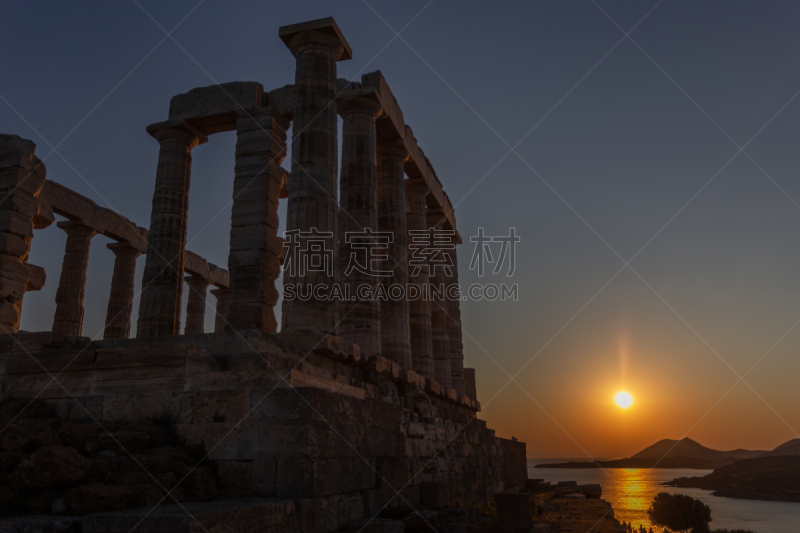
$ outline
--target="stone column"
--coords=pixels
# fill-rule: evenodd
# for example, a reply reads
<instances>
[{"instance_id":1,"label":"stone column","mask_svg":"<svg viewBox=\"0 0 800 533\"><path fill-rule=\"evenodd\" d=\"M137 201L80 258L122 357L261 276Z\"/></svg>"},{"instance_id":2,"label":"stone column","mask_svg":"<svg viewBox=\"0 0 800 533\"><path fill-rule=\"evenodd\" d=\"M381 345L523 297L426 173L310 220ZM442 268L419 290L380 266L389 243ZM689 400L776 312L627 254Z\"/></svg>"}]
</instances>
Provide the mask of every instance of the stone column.
<instances>
[{"instance_id":1,"label":"stone column","mask_svg":"<svg viewBox=\"0 0 800 533\"><path fill-rule=\"evenodd\" d=\"M137 328L137 337L150 337L180 334L181 301L184 272L184 257L186 237L191 166L191 149L199 144L207 141L207 137L184 122L174 121L151 125L147 131L160 142L160 149L151 214L148 242Z\"/></svg>"},{"instance_id":2,"label":"stone column","mask_svg":"<svg viewBox=\"0 0 800 533\"><path fill-rule=\"evenodd\" d=\"M338 110L343 119L339 223L339 281L351 300L344 299L340 305L339 334L345 339L360 346L363 353L370 354L381 354L381 329L380 302L372 297L380 281L380 261L373 260L373 256L385 255L386 250L376 248L383 243L377 238L378 223L375 119L382 110L374 89L355 89L339 95ZM371 287L370 294L359 294L364 286Z\"/></svg>"},{"instance_id":3,"label":"stone column","mask_svg":"<svg viewBox=\"0 0 800 533\"><path fill-rule=\"evenodd\" d=\"M290 123L273 109L269 107L240 113L237 122L237 140L229 258L230 286L230 302L226 327L234 330L259 329L269 332L277 332L277 323L273 309L280 297L274 283L280 273L280 257L283 251L283 241L277 236L278 224L278 207L283 173L280 165L286 153L286 132Z\"/></svg>"},{"instance_id":4,"label":"stone column","mask_svg":"<svg viewBox=\"0 0 800 533\"><path fill-rule=\"evenodd\" d=\"M45 284L45 269L27 263L34 226L34 220L39 210L38 197L45 183L46 171L45 166L35 154L36 145L31 141L23 139L15 135L0 134L0 334L15 333L19 330L20 315L23 298L26 291L39 289Z\"/></svg>"},{"instance_id":5,"label":"stone column","mask_svg":"<svg viewBox=\"0 0 800 533\"><path fill-rule=\"evenodd\" d=\"M91 238L96 234L94 230L77 221L63 221L56 225L67 233L67 240L58 289L56 293L56 309L52 332L80 336L84 312L83 302Z\"/></svg>"},{"instance_id":6,"label":"stone column","mask_svg":"<svg viewBox=\"0 0 800 533\"><path fill-rule=\"evenodd\" d=\"M465 392L468 397L474 401L477 401L476 385L475 374L475 369L469 368L464 368L464 374Z\"/></svg>"},{"instance_id":7,"label":"stone column","mask_svg":"<svg viewBox=\"0 0 800 533\"><path fill-rule=\"evenodd\" d=\"M431 306L427 298L421 296L409 301L409 316L410 338L413 371L430 380L435 379L433 360L433 348L431 332ZM404 182L406 213L406 223L409 234L409 248L413 247L415 237L410 232L423 232L427 231L425 198L428 193L428 187L422 179L410 179ZM415 268L416 253L411 249L407 259L410 286L425 290L429 283L429 279L427 267Z\"/></svg>"},{"instance_id":8,"label":"stone column","mask_svg":"<svg viewBox=\"0 0 800 533\"><path fill-rule=\"evenodd\" d=\"M184 279L189 286L189 290L187 304L187 312L185 329L184 334L204 333L206 298L206 293L210 282L201 276L191 275Z\"/></svg>"},{"instance_id":9,"label":"stone column","mask_svg":"<svg viewBox=\"0 0 800 533\"><path fill-rule=\"evenodd\" d=\"M115 253L115 260L104 332L104 339L127 339L130 335L131 318L134 289L136 262L141 251L135 248L127 242L107 244L107 247Z\"/></svg>"},{"instance_id":10,"label":"stone column","mask_svg":"<svg viewBox=\"0 0 800 533\"><path fill-rule=\"evenodd\" d=\"M288 188L287 233L315 230L321 233L322 253L334 255L336 248L337 201L336 197L337 117L333 100L336 92L336 61L351 57L349 46L332 19L323 19L280 28L280 35L296 58L296 73L295 77L296 101L293 117L292 166ZM283 302L282 331L308 329L335 334L338 318L337 302L312 298L306 301L285 298ZM330 287L336 280L336 265L332 264L330 269L321 269L302 272L292 270L292 266L287 263L284 275L284 284L311 286L326 285ZM307 263L313 253L303 246L301 241L296 256L291 258L301 268Z\"/></svg>"},{"instance_id":11,"label":"stone column","mask_svg":"<svg viewBox=\"0 0 800 533\"><path fill-rule=\"evenodd\" d=\"M382 355L394 361L405 370L413 370L410 339L409 316L409 303L407 298L392 299L390 289L394 284L405 288L408 283L407 256L408 252L405 198L404 173L403 164L407 157L407 153L401 141L393 144L378 145L377 156L378 178L378 227L380 232L390 232L393 236L393 240L389 245L387 257L382 269L386 271L393 271L394 275L381 278L385 293L391 297L380 302L381 330L381 347Z\"/></svg>"},{"instance_id":12,"label":"stone column","mask_svg":"<svg viewBox=\"0 0 800 533\"><path fill-rule=\"evenodd\" d=\"M450 345L449 341L450 331L449 324L451 320L448 314L446 294L447 278L446 273L441 265L438 265L430 271L430 282L433 287L444 288L439 296L435 296L435 291L431 297L431 332L433 348L434 373L436 381L446 388L452 388L450 361ZM428 226L433 236L430 240L431 246L435 247L435 235L443 230L444 215L440 207L428 208L426 217ZM452 253L441 249L440 253Z\"/></svg>"},{"instance_id":13,"label":"stone column","mask_svg":"<svg viewBox=\"0 0 800 533\"><path fill-rule=\"evenodd\" d=\"M225 321L228 314L230 299L230 293L228 288L223 287L219 287L210 291L215 296L216 300L215 321L214 332L220 332L225 330Z\"/></svg>"},{"instance_id":14,"label":"stone column","mask_svg":"<svg viewBox=\"0 0 800 533\"><path fill-rule=\"evenodd\" d=\"M460 308L460 294L456 288L459 282L458 271L458 263L456 251L452 250L451 257L453 262L452 275L446 277L446 282L448 287L452 287L446 294L446 300L448 320L448 330L450 354L450 363L451 385L457 392L460 398L465 395L464 371L463 366L463 351L462 332Z\"/></svg>"}]
</instances>

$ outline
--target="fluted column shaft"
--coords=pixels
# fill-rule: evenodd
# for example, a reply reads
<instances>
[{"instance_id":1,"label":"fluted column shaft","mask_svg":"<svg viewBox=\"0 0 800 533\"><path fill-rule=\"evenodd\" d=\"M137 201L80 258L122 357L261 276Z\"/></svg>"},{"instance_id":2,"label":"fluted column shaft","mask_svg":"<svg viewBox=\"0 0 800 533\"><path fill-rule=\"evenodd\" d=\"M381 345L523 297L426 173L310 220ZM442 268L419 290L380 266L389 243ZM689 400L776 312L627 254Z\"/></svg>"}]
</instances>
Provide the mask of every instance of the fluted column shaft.
<instances>
[{"instance_id":1,"label":"fluted column shaft","mask_svg":"<svg viewBox=\"0 0 800 533\"><path fill-rule=\"evenodd\" d=\"M185 334L203 333L204 331L206 300L207 289L210 284L210 282L201 276L192 275L185 278L187 285L189 285L189 290L187 304L187 312L185 330Z\"/></svg>"},{"instance_id":2,"label":"fluted column shaft","mask_svg":"<svg viewBox=\"0 0 800 533\"><path fill-rule=\"evenodd\" d=\"M463 366L463 351L462 332L460 308L460 294L455 290L459 283L458 270L458 264L456 251L452 250L451 256L453 264L451 276L446 276L446 282L447 286L453 288L446 293L446 300L448 320L448 330L450 354L450 369L451 385L457 392L460 397L465 395L464 369Z\"/></svg>"},{"instance_id":3,"label":"fluted column shaft","mask_svg":"<svg viewBox=\"0 0 800 533\"><path fill-rule=\"evenodd\" d=\"M410 338L413 371L428 379L434 379L433 350L431 331L431 306L429 301L425 298L420 297L409 301L409 316ZM405 193L406 223L409 234L413 231L427 231L425 198L428 193L427 185L420 179L410 179L405 182ZM419 268L415 273L411 262L415 259L413 253L409 253L407 259L409 278L409 285L423 290L430 283L427 268ZM408 246L413 245L409 240Z\"/></svg>"},{"instance_id":4,"label":"fluted column shaft","mask_svg":"<svg viewBox=\"0 0 800 533\"><path fill-rule=\"evenodd\" d=\"M280 273L280 259L283 249L283 241L277 236L279 196L283 174L280 165L286 153L286 132L290 124L271 107L240 113L237 123L236 159L228 267L230 272L230 302L226 327L234 330L259 329L269 332L277 332L277 323L273 309L280 297L274 283Z\"/></svg>"},{"instance_id":5,"label":"fluted column shaft","mask_svg":"<svg viewBox=\"0 0 800 533\"><path fill-rule=\"evenodd\" d=\"M56 309L52 332L80 336L84 312L83 303L88 262L91 239L97 232L79 222L73 221L66 221L56 224L67 233L67 239L58 288L56 294Z\"/></svg>"},{"instance_id":6,"label":"fluted column shaft","mask_svg":"<svg viewBox=\"0 0 800 533\"><path fill-rule=\"evenodd\" d=\"M448 314L446 293L442 290L442 296L431 296L431 333L433 348L434 373L436 381L448 389L452 387L450 360L450 331L449 324L451 320ZM429 209L427 213L427 223L429 228L437 233L443 231L443 214L440 209ZM433 287L447 287L447 277L441 265L437 265L431 272L430 282ZM435 238L431 238L431 248L436 248ZM452 253L443 250L439 253Z\"/></svg>"},{"instance_id":7,"label":"fluted column shaft","mask_svg":"<svg viewBox=\"0 0 800 533\"><path fill-rule=\"evenodd\" d=\"M115 260L104 331L104 339L122 339L129 338L130 334L132 307L134 295L134 288L136 264L137 258L142 252L127 243L113 243L106 246L115 253Z\"/></svg>"},{"instance_id":8,"label":"fluted column shaft","mask_svg":"<svg viewBox=\"0 0 800 533\"><path fill-rule=\"evenodd\" d=\"M137 337L150 337L179 334L180 330L181 302L184 273L184 257L187 227L192 148L207 139L201 134L182 127L162 127L151 130L151 134L160 142L160 149L152 207L145 267L137 328Z\"/></svg>"},{"instance_id":9,"label":"fluted column shaft","mask_svg":"<svg viewBox=\"0 0 800 533\"><path fill-rule=\"evenodd\" d=\"M381 277L388 298L380 301L381 331L381 349L382 355L394 361L404 369L408 370L413 369L410 338L409 315L409 303L407 298L392 298L391 285L405 287L408 283L407 256L408 252L405 198L404 173L403 165L408 153L400 142L392 145L378 145L377 155L378 183L377 195L378 203L378 227L380 232L390 232L393 236L393 241L388 245L387 258L381 270L393 271L393 276Z\"/></svg>"},{"instance_id":10,"label":"fluted column shaft","mask_svg":"<svg viewBox=\"0 0 800 533\"><path fill-rule=\"evenodd\" d=\"M288 187L287 233L295 231L305 232L315 229L323 235L324 252L336 253L337 202L336 195L337 129L337 116L333 100L336 92L336 63L343 53L342 41L331 35L318 31L305 31L294 36L288 44L296 59L296 103L293 118L292 165ZM325 332L335 332L338 319L337 300L311 298L305 301L287 298L283 300L282 330L309 329ZM332 264L330 270L308 270L302 274L287 269L284 274L284 284L317 286L324 285L331 287L336 280L336 265ZM294 260L301 265L310 260L311 252L301 245Z\"/></svg>"},{"instance_id":11,"label":"fluted column shaft","mask_svg":"<svg viewBox=\"0 0 800 533\"><path fill-rule=\"evenodd\" d=\"M338 102L338 108L343 120L343 127L339 222L339 279L347 294L351 294L351 300L341 301L339 333L342 337L358 345L365 354L381 354L380 303L372 295L380 281L377 265L373 264L372 256L381 254L374 246L378 244L375 237L366 237L365 232L378 233L378 223L376 151L375 142L375 119L381 109L374 91L369 91L370 98L366 97L364 89L351 92L359 96L344 95ZM364 286L372 288L369 294L362 293Z\"/></svg>"},{"instance_id":12,"label":"fluted column shaft","mask_svg":"<svg viewBox=\"0 0 800 533\"><path fill-rule=\"evenodd\" d=\"M228 288L223 287L219 287L210 291L216 297L215 320L214 332L220 332L225 330L225 323L229 308L230 302L230 293Z\"/></svg>"}]
</instances>

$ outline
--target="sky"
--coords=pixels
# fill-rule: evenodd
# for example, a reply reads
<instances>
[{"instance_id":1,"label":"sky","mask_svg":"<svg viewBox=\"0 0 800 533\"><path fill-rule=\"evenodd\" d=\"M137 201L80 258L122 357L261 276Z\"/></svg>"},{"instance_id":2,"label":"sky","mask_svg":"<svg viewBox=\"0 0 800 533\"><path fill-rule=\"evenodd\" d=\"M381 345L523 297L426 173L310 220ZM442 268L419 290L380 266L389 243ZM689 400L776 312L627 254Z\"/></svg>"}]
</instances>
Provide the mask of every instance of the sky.
<instances>
[{"instance_id":1,"label":"sky","mask_svg":"<svg viewBox=\"0 0 800 533\"><path fill-rule=\"evenodd\" d=\"M0 131L33 140L51 178L142 225L148 224L159 145L144 127L166 119L170 97L192 88L230 81L259 81L268 90L293 82L295 60L277 36L279 26L333 15L353 50L353 59L338 63L338 76L353 79L380 68L454 205L463 244L458 248L461 283L517 283L518 301L467 301L462 304L465 366L476 368L481 415L500 436L525 440L529 457L625 457L660 439L690 437L712 448L770 449L800 434L800 179L800 66L800 6L790 2L592 1L548 2L362 1L215 1L138 2L4 3L0 31ZM226 266L235 134L224 132L194 150L187 248L222 266ZM54 225L36 232L29 262L46 267L48 280L44 290L26 294L21 329L49 330L66 235ZM107 237L92 239L83 335L101 338L113 264ZM517 233L515 273L479 276L469 265L479 227L492 237ZM619 390L629 390L635 404L625 411L612 401Z\"/></svg>"}]
</instances>

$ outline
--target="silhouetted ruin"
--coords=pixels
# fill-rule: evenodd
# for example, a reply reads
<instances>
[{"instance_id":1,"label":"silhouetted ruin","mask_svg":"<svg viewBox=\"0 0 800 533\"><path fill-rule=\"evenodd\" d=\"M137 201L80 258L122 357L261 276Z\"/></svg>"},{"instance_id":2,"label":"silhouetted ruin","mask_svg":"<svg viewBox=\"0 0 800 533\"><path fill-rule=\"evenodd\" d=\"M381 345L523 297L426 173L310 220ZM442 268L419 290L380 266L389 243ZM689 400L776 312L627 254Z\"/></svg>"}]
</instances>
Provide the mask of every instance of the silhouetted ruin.
<instances>
[{"instance_id":1,"label":"silhouetted ruin","mask_svg":"<svg viewBox=\"0 0 800 533\"><path fill-rule=\"evenodd\" d=\"M452 205L380 71L363 75L360 83L337 79L336 63L351 57L351 49L332 18L282 27L279 35L296 59L295 83L267 91L259 82L235 82L198 88L171 98L167 120L147 127L160 146L149 230L48 179L33 142L11 135L0 136L0 323L1 446L9 485L0 492L0 505L5 513L81 515L83 531L129 533L140 521L158 531L224 530L329 532L397 508L431 510L483 503L495 494L526 486L525 443L499 438L479 419L474 370L464 369L459 298L362 298L358 286L389 292L392 285L449 286L458 283L458 264L439 269L414 268L410 236L434 231L460 242ZM236 131L231 230L227 272L185 249L192 149L225 131ZM56 225L67 233L52 332L18 331L25 293L44 287L45 269L28 263L31 240L57 216L68 219ZM84 291L91 238L98 233L111 238L115 261L103 341L82 337ZM346 235L391 234L376 265L393 275L382 278L357 270L345 275L353 244ZM342 287L355 298L283 298L280 333L275 313L282 264L284 287ZM136 337L130 339L136 258L146 253ZM217 302L214 332L203 332L210 286ZM278 235L278 205L287 198L286 241ZM280 167L287 150L287 135L291 135L291 173ZM188 288L185 330L180 334L184 282ZM332 265L317 265L319 249L332 251ZM337 118L342 117L341 162L338 158ZM59 460L76 466L61 472Z\"/></svg>"}]
</instances>

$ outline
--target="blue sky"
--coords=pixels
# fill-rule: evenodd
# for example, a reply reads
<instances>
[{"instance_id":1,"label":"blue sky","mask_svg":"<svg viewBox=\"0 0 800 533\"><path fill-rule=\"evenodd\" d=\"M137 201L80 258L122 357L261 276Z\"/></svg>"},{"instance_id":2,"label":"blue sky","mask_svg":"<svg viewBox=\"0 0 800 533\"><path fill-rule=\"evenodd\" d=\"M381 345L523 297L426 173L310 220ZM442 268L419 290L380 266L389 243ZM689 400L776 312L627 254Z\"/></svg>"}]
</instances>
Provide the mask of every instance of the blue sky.
<instances>
[{"instance_id":1,"label":"blue sky","mask_svg":"<svg viewBox=\"0 0 800 533\"><path fill-rule=\"evenodd\" d=\"M49 177L144 225L148 224L158 147L144 127L165 119L171 95L218 82L254 80L271 89L293 82L294 59L278 37L278 26L333 15L353 49L353 60L339 63L339 77L352 78L379 68L385 75L409 123L455 206L464 244L459 251L462 284L480 281L467 267L472 250L468 238L482 226L489 235L505 235L512 226L520 237L514 283L520 284L518 302L466 302L463 307L466 365L476 367L484 418L503 435L527 440L530 455L625 455L663 437L690 436L710 446L768 448L799 435L800 413L795 386L800 368L800 293L800 152L795 148L800 134L799 6L784 2L457 2L453 1L205 2L99 2L5 5L1 28L0 131L35 140ZM234 134L219 134L194 151L188 248L223 266L227 261ZM25 296L23 329L50 329L65 235L55 225L35 235L30 261L48 269L46 289ZM92 241L84 334L92 337L102 330L113 259L102 236ZM609 404L619 388L629 388L637 403L622 414ZM764 356L742 383L736 381Z\"/></svg>"}]
</instances>

